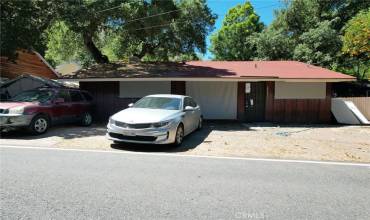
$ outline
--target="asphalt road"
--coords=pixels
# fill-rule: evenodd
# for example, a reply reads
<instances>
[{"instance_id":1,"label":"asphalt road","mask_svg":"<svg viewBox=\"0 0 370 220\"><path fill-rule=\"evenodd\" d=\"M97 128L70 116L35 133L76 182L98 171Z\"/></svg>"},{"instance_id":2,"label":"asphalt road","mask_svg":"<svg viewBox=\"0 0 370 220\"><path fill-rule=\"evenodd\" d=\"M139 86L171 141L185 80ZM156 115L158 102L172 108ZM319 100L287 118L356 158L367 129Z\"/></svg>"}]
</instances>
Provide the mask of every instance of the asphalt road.
<instances>
[{"instance_id":1,"label":"asphalt road","mask_svg":"<svg viewBox=\"0 0 370 220\"><path fill-rule=\"evenodd\" d=\"M1 169L1 219L370 219L370 167L328 164L318 164L272 161L261 161L195 157L169 156L150 154L107 153L95 152L8 148L0 147Z\"/></svg>"}]
</instances>

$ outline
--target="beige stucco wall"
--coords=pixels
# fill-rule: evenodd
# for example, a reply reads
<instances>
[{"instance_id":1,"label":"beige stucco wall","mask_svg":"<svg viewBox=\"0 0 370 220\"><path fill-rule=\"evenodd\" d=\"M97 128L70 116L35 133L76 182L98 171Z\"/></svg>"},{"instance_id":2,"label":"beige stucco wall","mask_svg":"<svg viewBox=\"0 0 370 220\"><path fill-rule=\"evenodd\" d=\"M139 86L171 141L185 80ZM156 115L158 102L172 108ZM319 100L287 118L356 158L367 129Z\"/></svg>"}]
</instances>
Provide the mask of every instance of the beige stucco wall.
<instances>
[{"instance_id":1,"label":"beige stucco wall","mask_svg":"<svg viewBox=\"0 0 370 220\"><path fill-rule=\"evenodd\" d=\"M326 84L325 82L321 83L322 82L315 83L317 82L275 82L275 99L324 99L326 96Z\"/></svg>"},{"instance_id":2,"label":"beige stucco wall","mask_svg":"<svg viewBox=\"0 0 370 220\"><path fill-rule=\"evenodd\" d=\"M200 105L204 119L237 119L237 82L186 82L186 94L194 98L196 102Z\"/></svg>"}]
</instances>

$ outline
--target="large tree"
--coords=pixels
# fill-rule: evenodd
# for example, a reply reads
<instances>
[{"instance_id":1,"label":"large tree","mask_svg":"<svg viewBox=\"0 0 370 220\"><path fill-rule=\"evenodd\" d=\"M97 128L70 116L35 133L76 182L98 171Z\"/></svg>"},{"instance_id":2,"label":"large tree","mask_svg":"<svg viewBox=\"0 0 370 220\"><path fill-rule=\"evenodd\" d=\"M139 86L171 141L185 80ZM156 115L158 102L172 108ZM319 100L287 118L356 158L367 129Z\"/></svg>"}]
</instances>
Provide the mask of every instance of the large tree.
<instances>
[{"instance_id":1,"label":"large tree","mask_svg":"<svg viewBox=\"0 0 370 220\"><path fill-rule=\"evenodd\" d=\"M245 2L244 4L240 4L233 8L229 10L224 20L221 28L215 33L211 37L211 42L212 44L210 50L214 55L216 60L249 60L253 58L256 54L256 50L253 46L253 39L252 37L254 33L261 32L264 26L259 20L259 16L255 12L250 2Z\"/></svg>"},{"instance_id":2,"label":"large tree","mask_svg":"<svg viewBox=\"0 0 370 220\"><path fill-rule=\"evenodd\" d=\"M366 77L370 77L370 9L361 11L361 12L349 21L345 27L344 32L343 42L343 46L342 50L344 54L350 56L350 61L352 61L350 64L356 67L355 74L359 80L365 79Z\"/></svg>"},{"instance_id":3,"label":"large tree","mask_svg":"<svg viewBox=\"0 0 370 220\"><path fill-rule=\"evenodd\" d=\"M42 39L42 33L48 26L49 22L53 17L53 3L50 1L34 1L28 0L24 1L2 0L0 3L0 12L1 16L0 25L1 28L0 33L0 50L1 56L15 57L15 51L20 48L27 49L36 49L38 52L43 53L45 49Z\"/></svg>"},{"instance_id":4,"label":"large tree","mask_svg":"<svg viewBox=\"0 0 370 220\"><path fill-rule=\"evenodd\" d=\"M256 49L256 54L254 57L255 60L288 60L292 58L294 47L295 41L290 37L286 36L282 30L280 29L277 30L270 27L264 30L260 33L253 34L253 44Z\"/></svg>"},{"instance_id":5,"label":"large tree","mask_svg":"<svg viewBox=\"0 0 370 220\"><path fill-rule=\"evenodd\" d=\"M299 42L296 46L293 53L293 58L296 60L302 61L313 64L329 67L338 60L336 59L340 54L341 42L340 37L337 31L332 28L331 22L327 21L323 21L314 26L316 27L310 29L299 36Z\"/></svg>"},{"instance_id":6,"label":"large tree","mask_svg":"<svg viewBox=\"0 0 370 220\"><path fill-rule=\"evenodd\" d=\"M134 55L140 58L145 56L160 60L167 60L171 57L183 54L193 54L197 51L204 53L206 48L205 43L205 39L207 35L212 29L215 21L215 17L207 6L204 0L197 0L175 1L169 0L133 1L122 3L122 0L117 0L113 3L107 1L85 2L81 5L73 1L67 1L64 7L60 7L59 19L63 21L70 30L82 38L85 46L96 62L101 63L108 62L108 55L114 59L120 59ZM85 16L77 16L82 13ZM104 50L107 54L103 55ZM68 13L64 11L68 9Z\"/></svg>"},{"instance_id":7,"label":"large tree","mask_svg":"<svg viewBox=\"0 0 370 220\"><path fill-rule=\"evenodd\" d=\"M316 0L285 0L286 6L276 11L276 15L271 25L260 34L255 34L253 42L256 42L257 56L253 59L289 60L293 59L339 70L344 66L348 67L353 66L352 58L345 56L340 52L343 44L342 37L344 30L345 24L360 11L370 7L370 1L358 0L332 0L328 1ZM367 27L363 29L370 29Z\"/></svg>"},{"instance_id":8,"label":"large tree","mask_svg":"<svg viewBox=\"0 0 370 220\"><path fill-rule=\"evenodd\" d=\"M128 56L133 55L142 58L152 60L168 60L174 57L185 55L193 55L195 52L206 53L206 47L205 40L208 33L213 30L213 26L216 17L212 13L203 0L188 0L184 1L180 1L169 4L164 1L154 1L150 4L144 6L141 10L139 17L144 17L155 15L149 19L142 19L131 22L115 31L111 31L105 35L104 40L106 46L122 53L120 56L124 55ZM111 38L114 38L115 44L113 45L109 43ZM161 4L163 9L159 10L161 8L152 4ZM155 16L162 13L166 13L159 16Z\"/></svg>"},{"instance_id":9,"label":"large tree","mask_svg":"<svg viewBox=\"0 0 370 220\"><path fill-rule=\"evenodd\" d=\"M211 13L204 0L142 0L138 1L122 0L80 0L72 1L56 0L52 1L44 0L14 1L6 0L1 2L1 13L1 51L13 51L17 48L34 47L38 44L47 46L47 57L56 63L70 60L75 58L88 60L92 59L98 63L109 63L108 55L114 59L120 59L124 56L130 56L135 55L141 58L147 56L162 60L167 60L171 57L176 57L185 55L190 56L198 52L205 53L205 39L208 33L212 30L216 16ZM43 37L47 40L42 41Z\"/></svg>"}]
</instances>

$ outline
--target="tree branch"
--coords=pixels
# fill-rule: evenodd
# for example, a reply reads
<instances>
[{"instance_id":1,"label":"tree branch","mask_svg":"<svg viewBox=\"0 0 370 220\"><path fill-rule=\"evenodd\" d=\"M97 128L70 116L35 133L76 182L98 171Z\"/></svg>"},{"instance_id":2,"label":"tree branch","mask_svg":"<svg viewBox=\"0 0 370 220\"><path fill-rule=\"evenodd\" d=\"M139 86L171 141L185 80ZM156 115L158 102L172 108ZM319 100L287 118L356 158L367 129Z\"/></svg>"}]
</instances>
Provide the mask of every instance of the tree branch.
<instances>
[{"instance_id":1,"label":"tree branch","mask_svg":"<svg viewBox=\"0 0 370 220\"><path fill-rule=\"evenodd\" d=\"M100 64L105 63L109 63L109 61L108 57L102 54L100 50L96 47L95 43L93 42L92 35L88 33L84 33L83 36L84 44L87 49L90 53L96 62Z\"/></svg>"}]
</instances>

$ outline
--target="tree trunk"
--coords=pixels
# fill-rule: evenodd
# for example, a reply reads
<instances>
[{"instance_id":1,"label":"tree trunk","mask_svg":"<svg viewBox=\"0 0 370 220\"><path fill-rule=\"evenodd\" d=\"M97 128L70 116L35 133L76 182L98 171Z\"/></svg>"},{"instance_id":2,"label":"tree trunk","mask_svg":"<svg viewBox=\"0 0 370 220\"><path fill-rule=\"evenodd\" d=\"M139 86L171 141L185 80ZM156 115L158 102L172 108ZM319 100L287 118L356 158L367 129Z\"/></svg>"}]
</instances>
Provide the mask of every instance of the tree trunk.
<instances>
[{"instance_id":1,"label":"tree trunk","mask_svg":"<svg viewBox=\"0 0 370 220\"><path fill-rule=\"evenodd\" d=\"M144 44L140 52L141 53L137 53L133 55L141 59L142 58L146 55L148 55L146 54L152 55L154 54L154 50L158 45L153 46L153 45L148 44Z\"/></svg>"},{"instance_id":2,"label":"tree trunk","mask_svg":"<svg viewBox=\"0 0 370 220\"><path fill-rule=\"evenodd\" d=\"M137 58L141 59L145 56L147 52L147 48L145 46L141 49L140 53L135 53L134 56L139 57Z\"/></svg>"},{"instance_id":3,"label":"tree trunk","mask_svg":"<svg viewBox=\"0 0 370 220\"><path fill-rule=\"evenodd\" d=\"M83 35L84 44L96 62L100 64L105 63L109 63L109 60L107 56L103 55L99 49L96 46L93 41L92 36L91 34L85 33Z\"/></svg>"}]
</instances>

